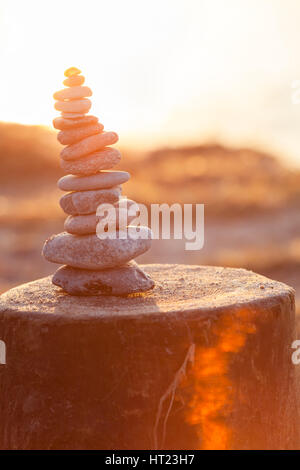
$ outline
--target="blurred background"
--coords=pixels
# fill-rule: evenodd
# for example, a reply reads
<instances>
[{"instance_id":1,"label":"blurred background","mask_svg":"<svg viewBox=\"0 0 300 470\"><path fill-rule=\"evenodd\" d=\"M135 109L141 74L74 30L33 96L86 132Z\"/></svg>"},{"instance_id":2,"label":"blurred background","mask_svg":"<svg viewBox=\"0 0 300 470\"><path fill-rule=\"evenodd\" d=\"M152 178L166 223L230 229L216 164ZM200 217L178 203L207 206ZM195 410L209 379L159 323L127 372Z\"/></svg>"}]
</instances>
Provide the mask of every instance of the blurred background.
<instances>
[{"instance_id":1,"label":"blurred background","mask_svg":"<svg viewBox=\"0 0 300 470\"><path fill-rule=\"evenodd\" d=\"M140 262L207 264L244 267L289 284L298 290L297 308L300 313L300 57L298 50L300 35L300 3L296 0L164 0L111 0L107 2L96 0L74 1L0 0L0 58L1 62L0 151L1 162L0 181L0 291L54 272L56 267L44 261L40 254L45 238L63 230L64 215L58 204L60 193L55 182L61 175L58 156L61 148L51 127L54 116L52 93L62 87L63 71L72 65L80 68L93 92L91 113L97 115L107 130L118 131L123 159L118 168L130 171L132 178L124 187L123 193L139 202L149 203L205 203L205 245L201 251L184 251L184 240L154 241L152 250L139 258Z\"/></svg>"}]
</instances>

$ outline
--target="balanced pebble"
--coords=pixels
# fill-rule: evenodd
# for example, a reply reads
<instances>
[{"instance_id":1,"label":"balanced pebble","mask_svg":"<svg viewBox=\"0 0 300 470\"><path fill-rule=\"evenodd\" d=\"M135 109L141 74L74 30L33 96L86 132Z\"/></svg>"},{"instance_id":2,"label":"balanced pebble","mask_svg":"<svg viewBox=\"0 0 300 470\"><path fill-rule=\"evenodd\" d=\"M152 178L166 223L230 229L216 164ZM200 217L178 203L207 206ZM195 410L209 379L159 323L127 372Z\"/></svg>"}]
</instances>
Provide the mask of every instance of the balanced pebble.
<instances>
[{"instance_id":1,"label":"balanced pebble","mask_svg":"<svg viewBox=\"0 0 300 470\"><path fill-rule=\"evenodd\" d=\"M55 129L62 130L77 128L91 124L97 123L99 119L95 116L90 115L86 115L78 119L74 119L72 120L61 117L58 117L53 120L53 125ZM104 126L100 125L104 128Z\"/></svg>"},{"instance_id":2,"label":"balanced pebble","mask_svg":"<svg viewBox=\"0 0 300 470\"><path fill-rule=\"evenodd\" d=\"M92 96L92 92L90 88L86 86L75 86L71 88L66 88L61 90L54 93L53 98L56 100L74 100L86 97Z\"/></svg>"},{"instance_id":3,"label":"balanced pebble","mask_svg":"<svg viewBox=\"0 0 300 470\"><path fill-rule=\"evenodd\" d=\"M89 214L96 212L97 208L100 204L107 203L112 203L116 202L119 198L121 194L121 188L120 186L108 189L86 191L72 192L65 195L61 197L60 201L60 205L64 212L70 215L74 215Z\"/></svg>"},{"instance_id":4,"label":"balanced pebble","mask_svg":"<svg viewBox=\"0 0 300 470\"><path fill-rule=\"evenodd\" d=\"M85 77L81 75L73 75L73 76L66 78L63 82L64 85L70 87L74 86L78 86L82 85L85 81Z\"/></svg>"},{"instance_id":5,"label":"balanced pebble","mask_svg":"<svg viewBox=\"0 0 300 470\"><path fill-rule=\"evenodd\" d=\"M72 175L67 175L59 179L57 184L60 189L64 191L78 191L100 189L110 188L114 186L122 184L128 181L131 175L127 172L121 171L103 171L94 175L81 177L76 176Z\"/></svg>"},{"instance_id":6,"label":"balanced pebble","mask_svg":"<svg viewBox=\"0 0 300 470\"><path fill-rule=\"evenodd\" d=\"M61 158L65 160L75 160L89 154L104 148L108 145L112 145L118 141L118 135L114 132L104 132L86 138L75 144L65 147L61 152Z\"/></svg>"},{"instance_id":7,"label":"balanced pebble","mask_svg":"<svg viewBox=\"0 0 300 470\"><path fill-rule=\"evenodd\" d=\"M96 233L96 229L99 219L95 214L89 214L87 215L83 215L71 216L71 215L66 218L64 224L64 228L66 232L76 235L84 235L89 234Z\"/></svg>"},{"instance_id":8,"label":"balanced pebble","mask_svg":"<svg viewBox=\"0 0 300 470\"><path fill-rule=\"evenodd\" d=\"M128 208L119 208L118 203L114 203L114 210L112 214L109 214L108 211L104 211L104 214L100 216L95 214L82 215L70 216L66 218L64 225L64 229L71 234L82 235L96 233L98 223L104 220L106 224L107 228L111 227L124 229L134 221L136 215L128 215ZM135 204L132 200L131 202Z\"/></svg>"},{"instance_id":9,"label":"balanced pebble","mask_svg":"<svg viewBox=\"0 0 300 470\"><path fill-rule=\"evenodd\" d=\"M79 75L81 72L81 70L75 67L71 67L67 69L66 69L64 73L64 74L66 77L70 77L74 75Z\"/></svg>"},{"instance_id":10,"label":"balanced pebble","mask_svg":"<svg viewBox=\"0 0 300 470\"><path fill-rule=\"evenodd\" d=\"M90 109L92 104L90 100L86 98L82 99L81 99L69 101L57 101L55 104L55 108L56 110L65 112L70 113L87 113Z\"/></svg>"},{"instance_id":11,"label":"balanced pebble","mask_svg":"<svg viewBox=\"0 0 300 470\"><path fill-rule=\"evenodd\" d=\"M61 168L65 171L74 175L91 175L101 170L105 170L113 168L114 166L118 164L121 158L121 154L117 149L109 147L99 152L96 152L81 158L75 161L67 161L61 158L60 162Z\"/></svg>"},{"instance_id":12,"label":"balanced pebble","mask_svg":"<svg viewBox=\"0 0 300 470\"><path fill-rule=\"evenodd\" d=\"M103 125L99 123L95 123L90 125L78 128L66 130L62 131L58 133L57 138L60 143L64 145L70 145L78 142L86 137L102 132L103 128Z\"/></svg>"},{"instance_id":13,"label":"balanced pebble","mask_svg":"<svg viewBox=\"0 0 300 470\"><path fill-rule=\"evenodd\" d=\"M67 119L71 121L71 120L76 119L80 119L86 116L85 115L84 113L76 113L62 112L61 115L61 117Z\"/></svg>"},{"instance_id":14,"label":"balanced pebble","mask_svg":"<svg viewBox=\"0 0 300 470\"><path fill-rule=\"evenodd\" d=\"M100 240L96 234L79 236L74 235L64 232L53 236L46 241L43 248L43 255L48 261L60 264L63 264L77 268L96 270L100 270L120 266L143 253L149 249L151 244L151 232L149 228L145 227L141 227L141 234L143 238L137 238L130 236L130 233L119 233L119 237L128 237L126 238L108 238Z\"/></svg>"},{"instance_id":15,"label":"balanced pebble","mask_svg":"<svg viewBox=\"0 0 300 470\"><path fill-rule=\"evenodd\" d=\"M150 277L143 271L138 266L136 262L132 260L128 263L119 267L107 269L103 271L95 271L85 270L64 266L60 267L53 276L52 282L71 295L83 295L87 296L98 295L107 295L120 296L142 292L152 289L154 287L154 283Z\"/></svg>"}]
</instances>

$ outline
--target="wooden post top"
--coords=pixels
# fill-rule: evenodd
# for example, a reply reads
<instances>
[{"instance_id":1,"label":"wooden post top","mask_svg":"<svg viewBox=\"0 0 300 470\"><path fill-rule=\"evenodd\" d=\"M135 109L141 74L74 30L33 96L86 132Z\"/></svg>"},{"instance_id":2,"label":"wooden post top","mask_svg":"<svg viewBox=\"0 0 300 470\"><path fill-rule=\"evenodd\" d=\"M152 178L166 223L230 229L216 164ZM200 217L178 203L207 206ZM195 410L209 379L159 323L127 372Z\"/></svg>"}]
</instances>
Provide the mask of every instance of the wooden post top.
<instances>
[{"instance_id":1,"label":"wooden post top","mask_svg":"<svg viewBox=\"0 0 300 470\"><path fill-rule=\"evenodd\" d=\"M221 313L225 310L246 307L258 309L270 308L281 302L294 303L294 290L286 285L244 269L189 265L166 265L154 264L141 266L154 280L156 285L153 291L142 294L132 295L128 297L100 296L87 297L71 296L52 284L51 276L21 285L8 291L0 296L0 315L14 315L27 314L35 318L40 317L48 321L58 319L66 321L77 319L83 320L116 317L132 317L150 315L158 316L173 315L182 317L207 316Z\"/></svg>"}]
</instances>

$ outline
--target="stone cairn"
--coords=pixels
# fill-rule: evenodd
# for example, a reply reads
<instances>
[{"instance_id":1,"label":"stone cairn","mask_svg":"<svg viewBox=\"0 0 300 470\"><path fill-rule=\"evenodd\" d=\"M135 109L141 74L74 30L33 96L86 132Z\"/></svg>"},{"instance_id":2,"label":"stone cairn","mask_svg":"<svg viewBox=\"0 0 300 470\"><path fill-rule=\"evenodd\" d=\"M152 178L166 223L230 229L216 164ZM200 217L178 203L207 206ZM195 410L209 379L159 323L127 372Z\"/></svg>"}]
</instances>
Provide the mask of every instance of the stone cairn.
<instances>
[{"instance_id":1,"label":"stone cairn","mask_svg":"<svg viewBox=\"0 0 300 470\"><path fill-rule=\"evenodd\" d=\"M154 282L145 272L141 270L133 259L150 248L151 240L151 230L147 227L139 227L140 238L132 237L128 232L128 228L120 225L121 216L126 212L128 223L135 217L127 215L129 209L135 202L121 197L121 184L126 182L130 177L128 172L110 170L120 161L121 156L118 150L108 146L117 143L118 137L117 133L104 131L104 126L98 122L98 118L87 114L91 107L91 101L87 98L92 95L91 89L83 85L86 80L79 69L73 67L66 70L64 74L66 78L63 83L67 87L54 94L55 109L61 112L61 116L54 119L53 126L60 131L57 137L59 142L66 146L61 152L61 168L68 174L59 179L58 186L62 191L69 191L60 200L61 207L68 216L64 223L65 232L55 235L47 239L43 248L43 255L48 261L65 265L55 272L52 282L68 293L74 295L126 295L146 291L154 287ZM100 221L104 222L104 214L98 216L97 208L106 203L112 204L115 209L117 230L115 238L103 238L98 236L97 225Z\"/></svg>"}]
</instances>

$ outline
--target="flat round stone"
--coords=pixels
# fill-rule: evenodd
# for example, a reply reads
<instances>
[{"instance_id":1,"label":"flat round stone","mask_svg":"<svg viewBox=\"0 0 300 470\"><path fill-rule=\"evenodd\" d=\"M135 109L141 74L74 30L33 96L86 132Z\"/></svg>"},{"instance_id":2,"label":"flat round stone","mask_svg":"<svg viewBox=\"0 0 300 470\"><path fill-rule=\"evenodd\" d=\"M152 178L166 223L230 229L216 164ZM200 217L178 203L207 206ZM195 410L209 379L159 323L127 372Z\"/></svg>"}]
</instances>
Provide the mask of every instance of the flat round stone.
<instances>
[{"instance_id":1,"label":"flat round stone","mask_svg":"<svg viewBox=\"0 0 300 470\"><path fill-rule=\"evenodd\" d=\"M99 152L96 152L81 158L75 161L67 161L60 158L60 164L62 169L68 173L75 175L91 175L101 170L106 170L112 168L120 162L121 156L120 152L114 148L107 148Z\"/></svg>"},{"instance_id":2,"label":"flat round stone","mask_svg":"<svg viewBox=\"0 0 300 470\"><path fill-rule=\"evenodd\" d=\"M96 229L99 219L94 212L94 214L83 215L71 216L71 215L67 217L64 223L64 228L66 232L76 235L83 235L96 233Z\"/></svg>"},{"instance_id":3,"label":"flat round stone","mask_svg":"<svg viewBox=\"0 0 300 470\"><path fill-rule=\"evenodd\" d=\"M89 234L96 233L97 224L104 218L106 223L111 223L108 219L108 214L106 213L102 216L97 216L96 214L80 215L73 216L71 215L65 220L64 225L64 229L69 233L79 235L84 235ZM123 228L131 224L131 222L135 219L136 215L128 216L128 209L122 207L119 209L117 201L114 205L115 207L114 219L111 221L117 229L121 224ZM134 201L128 200L128 206L130 201L131 204L135 204Z\"/></svg>"},{"instance_id":4,"label":"flat round stone","mask_svg":"<svg viewBox=\"0 0 300 470\"><path fill-rule=\"evenodd\" d=\"M64 73L64 74L66 77L70 77L74 75L79 75L81 72L81 70L76 67L71 67L67 69L66 69Z\"/></svg>"},{"instance_id":5,"label":"flat round stone","mask_svg":"<svg viewBox=\"0 0 300 470\"><path fill-rule=\"evenodd\" d=\"M69 120L76 119L80 119L85 117L85 114L83 113L76 113L66 112L62 112L61 115L62 118L69 119Z\"/></svg>"},{"instance_id":6,"label":"flat round stone","mask_svg":"<svg viewBox=\"0 0 300 470\"><path fill-rule=\"evenodd\" d=\"M82 85L85 81L85 77L81 75L73 75L73 76L66 78L63 82L64 85L69 87L78 86Z\"/></svg>"},{"instance_id":7,"label":"flat round stone","mask_svg":"<svg viewBox=\"0 0 300 470\"><path fill-rule=\"evenodd\" d=\"M92 96L92 91L89 87L85 86L74 86L72 87L63 89L54 93L53 98L56 100L74 100L87 97Z\"/></svg>"},{"instance_id":8,"label":"flat round stone","mask_svg":"<svg viewBox=\"0 0 300 470\"><path fill-rule=\"evenodd\" d=\"M64 145L70 145L76 143L85 138L89 136L94 135L103 131L103 125L99 123L96 123L89 125L78 128L61 131L58 133L57 138L60 143Z\"/></svg>"},{"instance_id":9,"label":"flat round stone","mask_svg":"<svg viewBox=\"0 0 300 470\"><path fill-rule=\"evenodd\" d=\"M60 205L64 212L70 215L75 215L88 214L95 213L99 205L105 203L112 203L117 202L121 194L121 187L118 186L113 188L107 189L73 192L67 194L60 198Z\"/></svg>"},{"instance_id":10,"label":"flat round stone","mask_svg":"<svg viewBox=\"0 0 300 470\"><path fill-rule=\"evenodd\" d=\"M53 120L53 125L55 129L62 130L77 128L88 125L93 124L98 122L98 118L96 116L90 115L86 115L81 118L77 119L69 119L61 117L58 117Z\"/></svg>"},{"instance_id":11,"label":"flat round stone","mask_svg":"<svg viewBox=\"0 0 300 470\"><path fill-rule=\"evenodd\" d=\"M154 281L139 267L135 261L132 261L122 266L101 271L96 271L84 270L67 266L62 266L57 270L52 279L53 284L59 286L66 292L72 295L82 295L86 296L101 295L121 296L148 291L154 287Z\"/></svg>"},{"instance_id":12,"label":"flat round stone","mask_svg":"<svg viewBox=\"0 0 300 470\"><path fill-rule=\"evenodd\" d=\"M75 144L68 146L61 151L60 155L62 159L67 160L75 160L84 156L92 153L102 149L107 146L116 143L118 140L118 135L114 132L103 132L88 137Z\"/></svg>"},{"instance_id":13,"label":"flat round stone","mask_svg":"<svg viewBox=\"0 0 300 470\"><path fill-rule=\"evenodd\" d=\"M122 184L128 181L130 177L130 173L123 171L103 171L94 175L81 177L76 176L72 175L67 175L59 179L57 184L59 188L64 191L79 191L97 189L103 189Z\"/></svg>"},{"instance_id":14,"label":"flat round stone","mask_svg":"<svg viewBox=\"0 0 300 470\"><path fill-rule=\"evenodd\" d=\"M141 227L142 234L143 238L136 239L132 237L127 232L127 238L105 239L99 239L97 235L91 235L77 236L64 232L53 236L46 241L43 248L43 254L46 259L51 262L84 269L99 270L120 266L143 253L149 249L151 245L151 232L149 228L145 227Z\"/></svg>"},{"instance_id":15,"label":"flat round stone","mask_svg":"<svg viewBox=\"0 0 300 470\"><path fill-rule=\"evenodd\" d=\"M92 104L90 100L87 98L83 98L85 99L81 99L69 101L56 101L55 105L54 106L56 110L65 112L70 113L87 113L90 109Z\"/></svg>"}]
</instances>

